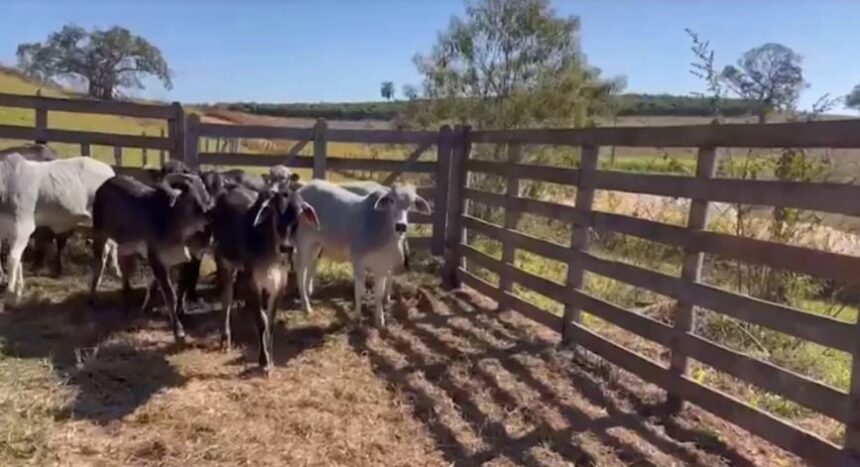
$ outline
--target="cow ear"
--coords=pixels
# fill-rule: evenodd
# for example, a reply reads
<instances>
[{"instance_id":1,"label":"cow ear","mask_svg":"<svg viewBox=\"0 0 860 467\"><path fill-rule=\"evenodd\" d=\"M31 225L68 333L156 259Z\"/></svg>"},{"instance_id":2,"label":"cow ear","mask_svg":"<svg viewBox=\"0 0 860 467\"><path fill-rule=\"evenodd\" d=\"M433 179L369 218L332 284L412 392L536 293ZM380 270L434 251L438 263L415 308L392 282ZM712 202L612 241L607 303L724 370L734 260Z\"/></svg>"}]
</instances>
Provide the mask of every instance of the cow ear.
<instances>
[{"instance_id":1,"label":"cow ear","mask_svg":"<svg viewBox=\"0 0 860 467\"><path fill-rule=\"evenodd\" d=\"M394 199L389 192L378 198L373 207L377 210L385 210L394 204Z\"/></svg>"},{"instance_id":2,"label":"cow ear","mask_svg":"<svg viewBox=\"0 0 860 467\"><path fill-rule=\"evenodd\" d=\"M267 208L271 202L273 198L269 197L261 202L259 207L256 213L253 224L254 227L258 226L262 221L264 219Z\"/></svg>"},{"instance_id":3,"label":"cow ear","mask_svg":"<svg viewBox=\"0 0 860 467\"><path fill-rule=\"evenodd\" d=\"M291 173L289 180L294 183L298 182L300 179L300 175L297 173Z\"/></svg>"},{"instance_id":4,"label":"cow ear","mask_svg":"<svg viewBox=\"0 0 860 467\"><path fill-rule=\"evenodd\" d=\"M432 211L428 202L424 198L420 196L416 196L415 203L415 208L417 212L428 215L432 214Z\"/></svg>"},{"instance_id":5,"label":"cow ear","mask_svg":"<svg viewBox=\"0 0 860 467\"><path fill-rule=\"evenodd\" d=\"M318 217L313 207L309 204L303 201L300 208L301 210L301 216L304 220L313 225L318 229L320 228Z\"/></svg>"}]
</instances>

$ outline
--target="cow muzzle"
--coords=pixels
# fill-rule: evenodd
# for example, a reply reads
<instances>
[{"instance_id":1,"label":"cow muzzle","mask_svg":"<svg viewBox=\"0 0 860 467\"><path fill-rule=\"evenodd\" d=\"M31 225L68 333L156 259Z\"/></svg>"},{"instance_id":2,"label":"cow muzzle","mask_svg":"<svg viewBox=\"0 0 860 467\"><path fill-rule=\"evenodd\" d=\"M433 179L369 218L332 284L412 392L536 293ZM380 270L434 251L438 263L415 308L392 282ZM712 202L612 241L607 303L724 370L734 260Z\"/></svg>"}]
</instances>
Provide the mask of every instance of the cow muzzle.
<instances>
[{"instance_id":1,"label":"cow muzzle","mask_svg":"<svg viewBox=\"0 0 860 467\"><path fill-rule=\"evenodd\" d=\"M397 233L405 233L407 230L407 224L402 222L398 222L397 224L396 222L394 228Z\"/></svg>"},{"instance_id":2,"label":"cow muzzle","mask_svg":"<svg viewBox=\"0 0 860 467\"><path fill-rule=\"evenodd\" d=\"M294 248L292 245L286 245L283 244L279 245L279 252L283 254L292 255Z\"/></svg>"}]
</instances>

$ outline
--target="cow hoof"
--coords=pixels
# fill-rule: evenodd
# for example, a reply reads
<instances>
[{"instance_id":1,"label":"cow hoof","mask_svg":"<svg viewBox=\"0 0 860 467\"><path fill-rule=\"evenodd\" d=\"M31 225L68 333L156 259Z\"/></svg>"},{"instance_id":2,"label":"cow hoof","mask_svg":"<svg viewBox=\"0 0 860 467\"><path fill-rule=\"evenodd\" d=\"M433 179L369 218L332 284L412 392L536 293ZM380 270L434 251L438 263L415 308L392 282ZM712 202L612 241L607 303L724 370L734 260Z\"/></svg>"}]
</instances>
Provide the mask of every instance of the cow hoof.
<instances>
[{"instance_id":1,"label":"cow hoof","mask_svg":"<svg viewBox=\"0 0 860 467\"><path fill-rule=\"evenodd\" d=\"M261 365L261 371L263 376L267 378L271 376L273 372L273 367L271 364Z\"/></svg>"},{"instance_id":2,"label":"cow hoof","mask_svg":"<svg viewBox=\"0 0 860 467\"><path fill-rule=\"evenodd\" d=\"M220 345L221 351L222 351L226 353L230 351L232 347L232 343L230 338L226 338L222 337L221 340Z\"/></svg>"}]
</instances>

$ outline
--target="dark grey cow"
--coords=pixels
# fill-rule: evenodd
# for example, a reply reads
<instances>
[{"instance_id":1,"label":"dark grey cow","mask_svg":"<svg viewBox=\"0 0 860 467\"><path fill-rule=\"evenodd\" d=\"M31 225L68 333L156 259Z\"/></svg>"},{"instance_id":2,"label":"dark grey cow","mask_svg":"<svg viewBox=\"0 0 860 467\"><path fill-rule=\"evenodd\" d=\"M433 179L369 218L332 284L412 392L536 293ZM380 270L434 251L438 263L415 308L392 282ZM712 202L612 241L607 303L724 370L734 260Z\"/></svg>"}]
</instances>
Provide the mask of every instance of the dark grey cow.
<instances>
[{"instance_id":1,"label":"dark grey cow","mask_svg":"<svg viewBox=\"0 0 860 467\"><path fill-rule=\"evenodd\" d=\"M233 302L234 288L240 280L246 293L245 304L254 311L259 334L260 353L259 363L266 372L271 368L272 329L277 304L285 289L287 281L286 257L292 250L292 236L301 219L312 228L318 228L317 212L289 188L259 192L242 187L236 187L223 193L217 200L211 216L212 220L213 242L218 270L225 320L221 343L228 349L231 343L230 314Z\"/></svg>"},{"instance_id":2,"label":"dark grey cow","mask_svg":"<svg viewBox=\"0 0 860 467\"><path fill-rule=\"evenodd\" d=\"M200 178L190 174L169 174L155 188L127 176L116 176L108 180L97 190L93 207L94 253L98 259L106 240L110 239L118 244L123 283L123 294L126 307L130 311L130 276L134 270L134 259L137 254L143 254L147 259L167 305L174 335L178 342L184 338L184 330L179 319L181 302L177 300L176 294L168 272L170 267L186 262L191 259L187 246L189 239L206 227L208 220L207 214L212 206L212 201ZM103 265L96 263L91 288L91 301L94 297L103 271Z\"/></svg>"}]
</instances>

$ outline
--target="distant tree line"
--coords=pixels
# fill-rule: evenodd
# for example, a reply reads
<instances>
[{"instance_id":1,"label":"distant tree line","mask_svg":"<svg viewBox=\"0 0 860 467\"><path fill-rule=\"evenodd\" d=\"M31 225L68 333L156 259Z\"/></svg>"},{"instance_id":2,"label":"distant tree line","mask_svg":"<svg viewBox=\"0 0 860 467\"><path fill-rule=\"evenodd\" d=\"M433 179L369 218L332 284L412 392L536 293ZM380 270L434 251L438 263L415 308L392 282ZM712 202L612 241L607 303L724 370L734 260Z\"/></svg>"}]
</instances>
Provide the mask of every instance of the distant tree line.
<instances>
[{"instance_id":1,"label":"distant tree line","mask_svg":"<svg viewBox=\"0 0 860 467\"><path fill-rule=\"evenodd\" d=\"M247 102L229 103L220 103L215 105L231 110L269 116L303 118L323 118L333 120L390 120L398 118L413 101L405 101L379 102L331 103L301 103L279 104ZM707 98L664 94L657 95L628 93L612 97L617 105L617 113L621 116L641 115L646 116L713 116L712 105ZM722 99L719 105L721 114L725 116L740 116L750 114L750 105L741 99Z\"/></svg>"}]
</instances>

